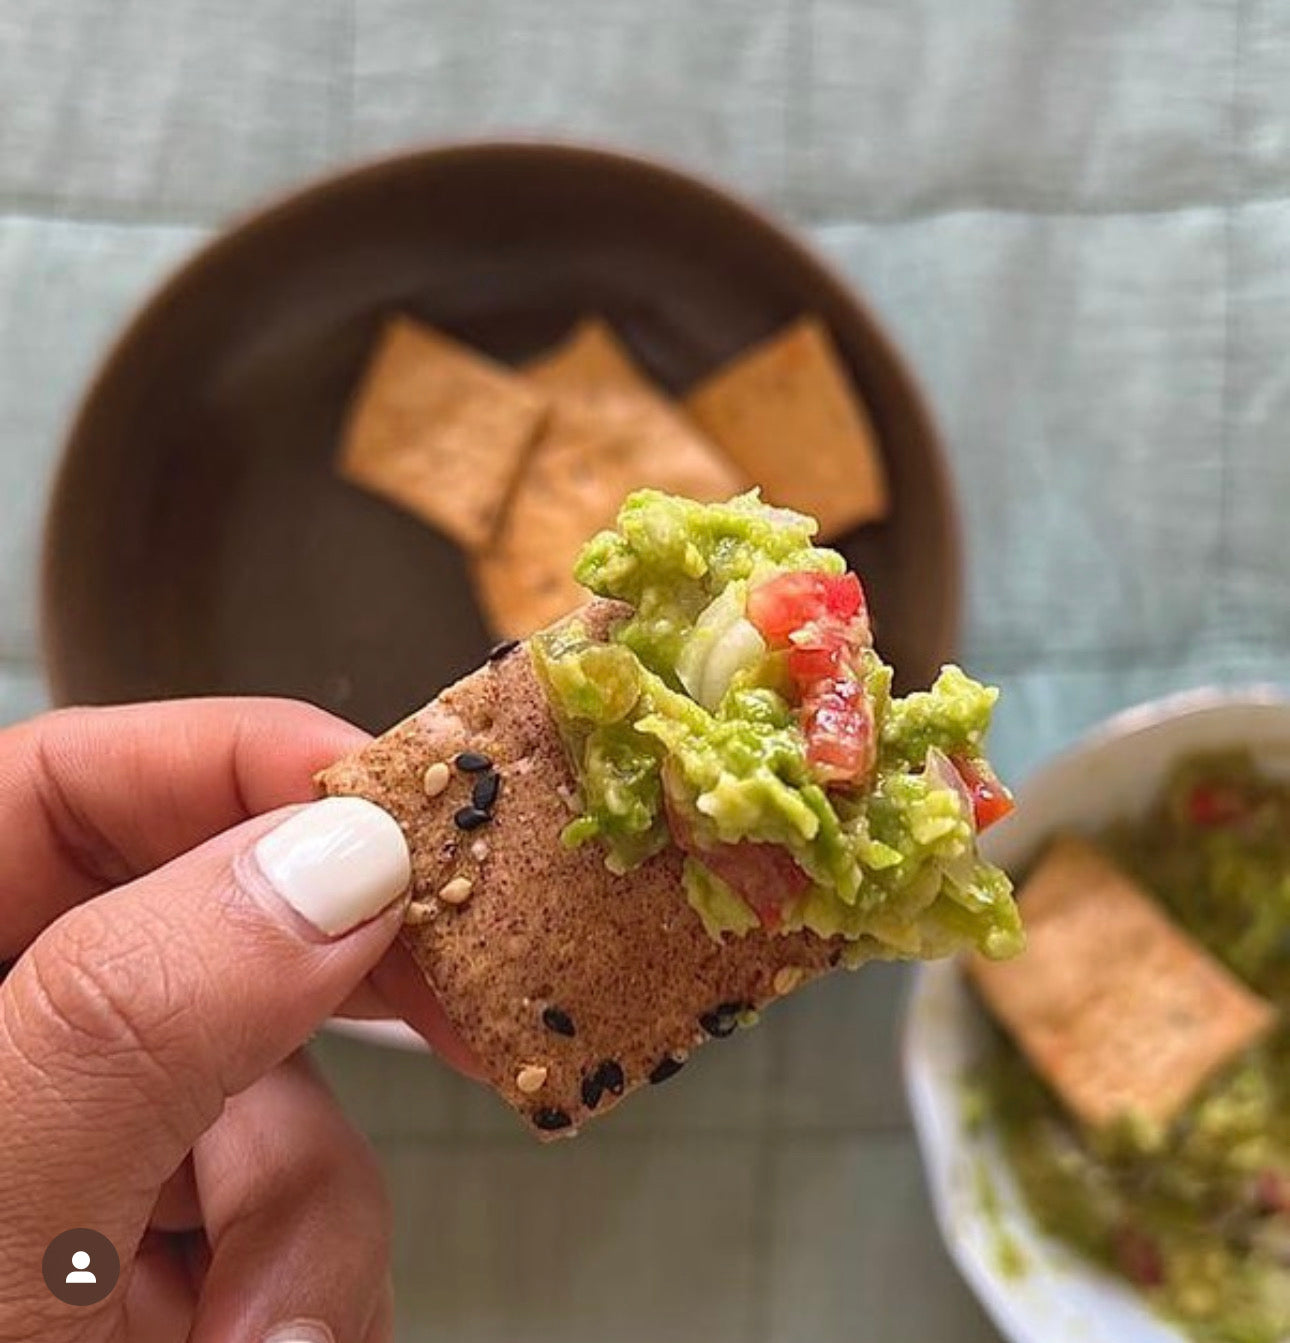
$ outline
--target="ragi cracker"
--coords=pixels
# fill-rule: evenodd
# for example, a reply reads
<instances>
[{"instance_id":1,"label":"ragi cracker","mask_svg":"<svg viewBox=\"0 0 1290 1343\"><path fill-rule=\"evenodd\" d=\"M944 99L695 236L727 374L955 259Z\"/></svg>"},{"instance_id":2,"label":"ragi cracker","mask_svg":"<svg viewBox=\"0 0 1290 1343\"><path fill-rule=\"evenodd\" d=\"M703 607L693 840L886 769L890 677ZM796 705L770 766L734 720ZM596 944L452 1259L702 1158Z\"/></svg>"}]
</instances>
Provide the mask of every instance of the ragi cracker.
<instances>
[{"instance_id":1,"label":"ragi cracker","mask_svg":"<svg viewBox=\"0 0 1290 1343\"><path fill-rule=\"evenodd\" d=\"M1217 1071L1260 1038L1273 1025L1274 1009L1247 989L1201 946L1170 920L1159 904L1090 843L1073 836L1054 841L1021 891L1019 902L1027 930L1027 950L1013 962L990 962L972 957L969 971L987 1003L1035 1068L1078 1119L1095 1128L1132 1116L1159 1125L1168 1124Z\"/></svg>"},{"instance_id":2,"label":"ragi cracker","mask_svg":"<svg viewBox=\"0 0 1290 1343\"><path fill-rule=\"evenodd\" d=\"M600 317L587 317L578 323L564 341L523 365L523 371L527 378L547 392L592 394L634 392L657 397L657 391L609 325Z\"/></svg>"},{"instance_id":3,"label":"ragi cracker","mask_svg":"<svg viewBox=\"0 0 1290 1343\"><path fill-rule=\"evenodd\" d=\"M651 487L704 502L726 499L746 488L748 480L647 380L604 324L594 320L583 323L568 342L529 366L529 377L551 400L551 412L544 431L517 482L497 537L475 561L476 588L491 625L503 637L524 637L554 621L587 598L572 576L575 560L587 538L612 525L625 496L638 488Z\"/></svg>"},{"instance_id":4,"label":"ragi cracker","mask_svg":"<svg viewBox=\"0 0 1290 1343\"><path fill-rule=\"evenodd\" d=\"M759 486L766 501L817 517L823 541L885 516L889 508L886 476L872 423L841 362L827 330L817 318L805 318L739 355L689 392L684 405L694 421Z\"/></svg>"},{"instance_id":5,"label":"ragi cracker","mask_svg":"<svg viewBox=\"0 0 1290 1343\"><path fill-rule=\"evenodd\" d=\"M366 796L396 816L410 844L414 874L413 900L402 936L453 1025L481 1061L489 1081L542 1138L572 1134L587 1118L604 1113L634 1088L672 1077L699 1043L733 1033L746 1014L838 963L843 946L808 933L769 937L759 931L719 944L709 938L681 888L681 855L671 848L626 876L610 874L599 845L567 849L559 837L572 815L576 784L528 651L522 643L494 659L360 752L325 771L318 780L328 794ZM590 636L604 639L626 608L596 600L580 614Z\"/></svg>"},{"instance_id":6,"label":"ragi cracker","mask_svg":"<svg viewBox=\"0 0 1290 1343\"><path fill-rule=\"evenodd\" d=\"M387 324L351 408L338 463L340 476L390 501L439 528L468 550L480 549L494 533L507 495L546 415L546 398L517 375L429 328L402 316Z\"/></svg>"}]
</instances>

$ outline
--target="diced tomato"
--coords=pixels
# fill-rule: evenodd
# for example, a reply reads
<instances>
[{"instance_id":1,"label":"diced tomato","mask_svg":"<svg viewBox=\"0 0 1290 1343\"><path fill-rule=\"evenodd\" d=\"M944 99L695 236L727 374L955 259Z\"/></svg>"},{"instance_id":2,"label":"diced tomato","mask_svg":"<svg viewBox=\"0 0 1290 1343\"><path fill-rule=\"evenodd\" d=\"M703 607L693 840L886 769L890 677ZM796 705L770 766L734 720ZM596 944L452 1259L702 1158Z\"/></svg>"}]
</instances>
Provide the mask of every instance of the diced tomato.
<instances>
[{"instance_id":1,"label":"diced tomato","mask_svg":"<svg viewBox=\"0 0 1290 1343\"><path fill-rule=\"evenodd\" d=\"M779 575L753 588L748 594L747 613L749 619L773 649L789 646L790 636L813 622L830 619L842 624L856 619L865 609L865 599L859 580L855 574L832 575L807 571L795 571Z\"/></svg>"},{"instance_id":2,"label":"diced tomato","mask_svg":"<svg viewBox=\"0 0 1290 1343\"><path fill-rule=\"evenodd\" d=\"M788 649L788 672L802 700L801 721L807 740L807 759L824 783L852 783L872 769L876 747L872 710L865 690L851 675L851 659L868 640L864 594L858 578L852 572L839 576L812 572L784 573L753 588L748 597L747 616L772 648Z\"/></svg>"},{"instance_id":3,"label":"diced tomato","mask_svg":"<svg viewBox=\"0 0 1290 1343\"><path fill-rule=\"evenodd\" d=\"M1010 792L995 775L985 761L967 756L952 757L952 763L964 781L972 798L975 825L980 834L1015 810L1015 802Z\"/></svg>"},{"instance_id":4,"label":"diced tomato","mask_svg":"<svg viewBox=\"0 0 1290 1343\"><path fill-rule=\"evenodd\" d=\"M848 620L856 617L867 610L865 595L858 576L850 571L838 576L828 576L826 580L826 606L828 614L839 619Z\"/></svg>"},{"instance_id":5,"label":"diced tomato","mask_svg":"<svg viewBox=\"0 0 1290 1343\"><path fill-rule=\"evenodd\" d=\"M673 839L679 848L695 857L739 895L756 913L763 927L769 932L776 932L782 924L784 903L804 892L810 886L810 878L781 845L748 841L704 847L698 843L683 807L677 805L668 788L664 789L665 809Z\"/></svg>"},{"instance_id":6,"label":"diced tomato","mask_svg":"<svg viewBox=\"0 0 1290 1343\"><path fill-rule=\"evenodd\" d=\"M1114 1250L1117 1263L1123 1275L1139 1287L1148 1289L1162 1286L1166 1279L1164 1262L1156 1241L1147 1233L1136 1227L1127 1224L1120 1227L1114 1234Z\"/></svg>"},{"instance_id":7,"label":"diced tomato","mask_svg":"<svg viewBox=\"0 0 1290 1343\"><path fill-rule=\"evenodd\" d=\"M865 689L853 676L857 655L870 641L864 593L857 576L851 573L838 576L812 572L784 573L750 590L746 615L772 648L787 649L788 671L800 701L800 722L807 741L807 760L821 783L852 785L872 772L877 750L872 705Z\"/></svg>"},{"instance_id":8,"label":"diced tomato","mask_svg":"<svg viewBox=\"0 0 1290 1343\"><path fill-rule=\"evenodd\" d=\"M821 782L851 784L867 777L874 767L877 746L872 707L864 686L854 680L845 679L825 683L803 703L802 724L807 744L807 760Z\"/></svg>"},{"instance_id":9,"label":"diced tomato","mask_svg":"<svg viewBox=\"0 0 1290 1343\"><path fill-rule=\"evenodd\" d=\"M867 626L862 618L866 603L857 577L850 573L840 576L808 572L785 573L751 590L748 600L748 617L772 648L787 649L789 674L803 696L819 682L844 677L850 657L868 640Z\"/></svg>"},{"instance_id":10,"label":"diced tomato","mask_svg":"<svg viewBox=\"0 0 1290 1343\"><path fill-rule=\"evenodd\" d=\"M774 932L782 925L784 903L804 892L810 886L810 879L785 848L776 844L742 841L735 844L724 844L696 852L696 856L750 905L767 931Z\"/></svg>"},{"instance_id":11,"label":"diced tomato","mask_svg":"<svg viewBox=\"0 0 1290 1343\"><path fill-rule=\"evenodd\" d=\"M1256 1175L1254 1190L1254 1199L1259 1210L1267 1214L1282 1214L1290 1211L1290 1178L1285 1173L1274 1168L1265 1168Z\"/></svg>"},{"instance_id":12,"label":"diced tomato","mask_svg":"<svg viewBox=\"0 0 1290 1343\"><path fill-rule=\"evenodd\" d=\"M790 677L801 691L821 681L837 679L843 674L847 646L841 638L827 642L823 641L807 645L791 646L788 655L788 668Z\"/></svg>"},{"instance_id":13,"label":"diced tomato","mask_svg":"<svg viewBox=\"0 0 1290 1343\"><path fill-rule=\"evenodd\" d=\"M1247 811L1246 801L1236 788L1218 783L1200 783L1193 788L1187 800L1187 815L1192 824L1204 828L1220 827L1240 819Z\"/></svg>"}]
</instances>

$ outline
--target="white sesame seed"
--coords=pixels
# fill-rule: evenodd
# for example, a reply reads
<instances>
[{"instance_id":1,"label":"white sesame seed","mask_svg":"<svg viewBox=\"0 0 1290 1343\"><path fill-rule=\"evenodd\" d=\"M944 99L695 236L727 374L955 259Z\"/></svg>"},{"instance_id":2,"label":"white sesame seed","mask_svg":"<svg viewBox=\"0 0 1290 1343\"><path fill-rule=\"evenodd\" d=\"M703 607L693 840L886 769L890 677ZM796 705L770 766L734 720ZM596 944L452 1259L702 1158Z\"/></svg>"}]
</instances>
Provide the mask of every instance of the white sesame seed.
<instances>
[{"instance_id":1,"label":"white sesame seed","mask_svg":"<svg viewBox=\"0 0 1290 1343\"><path fill-rule=\"evenodd\" d=\"M482 838L478 838L471 843L469 851L471 856L476 862L481 863L486 859L489 853L489 846L487 840Z\"/></svg>"},{"instance_id":2,"label":"white sesame seed","mask_svg":"<svg viewBox=\"0 0 1290 1343\"><path fill-rule=\"evenodd\" d=\"M462 905L470 896L474 885L468 878L459 876L448 881L439 891L439 898L446 903L452 905Z\"/></svg>"},{"instance_id":3,"label":"white sesame seed","mask_svg":"<svg viewBox=\"0 0 1290 1343\"><path fill-rule=\"evenodd\" d=\"M404 923L411 926L418 926L427 922L432 916L433 911L429 905L419 901L412 901L407 906L404 915Z\"/></svg>"},{"instance_id":4,"label":"white sesame seed","mask_svg":"<svg viewBox=\"0 0 1290 1343\"><path fill-rule=\"evenodd\" d=\"M516 1086L522 1092L530 1095L536 1093L544 1086L548 1076L548 1068L540 1065L526 1065L519 1070L516 1079Z\"/></svg>"},{"instance_id":5,"label":"white sesame seed","mask_svg":"<svg viewBox=\"0 0 1290 1343\"><path fill-rule=\"evenodd\" d=\"M804 971L801 967L793 966L783 966L775 974L773 980L773 986L775 993L782 996L792 993L800 984L804 976Z\"/></svg>"},{"instance_id":6,"label":"white sesame seed","mask_svg":"<svg viewBox=\"0 0 1290 1343\"><path fill-rule=\"evenodd\" d=\"M451 777L451 772L448 765L442 761L436 761L427 767L423 776L423 786L425 794L431 798L436 797L442 793L447 787Z\"/></svg>"}]
</instances>

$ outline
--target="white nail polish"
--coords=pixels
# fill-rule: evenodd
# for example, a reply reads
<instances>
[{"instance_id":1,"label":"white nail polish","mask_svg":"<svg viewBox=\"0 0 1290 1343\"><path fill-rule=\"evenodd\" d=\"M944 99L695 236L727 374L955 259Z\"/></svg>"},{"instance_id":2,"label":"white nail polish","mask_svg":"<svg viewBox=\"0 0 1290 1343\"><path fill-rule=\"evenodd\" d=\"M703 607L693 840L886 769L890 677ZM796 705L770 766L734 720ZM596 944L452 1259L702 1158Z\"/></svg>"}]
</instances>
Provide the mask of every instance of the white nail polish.
<instances>
[{"instance_id":1,"label":"white nail polish","mask_svg":"<svg viewBox=\"0 0 1290 1343\"><path fill-rule=\"evenodd\" d=\"M340 935L374 916L405 892L412 876L407 844L397 822L377 805L358 797L328 798L309 805L263 837L255 846L255 859L263 875L282 898L318 929L331 936Z\"/></svg>"},{"instance_id":2,"label":"white nail polish","mask_svg":"<svg viewBox=\"0 0 1290 1343\"><path fill-rule=\"evenodd\" d=\"M335 1343L334 1335L328 1327L320 1322L309 1320L300 1320L276 1327L265 1336L264 1343Z\"/></svg>"}]
</instances>

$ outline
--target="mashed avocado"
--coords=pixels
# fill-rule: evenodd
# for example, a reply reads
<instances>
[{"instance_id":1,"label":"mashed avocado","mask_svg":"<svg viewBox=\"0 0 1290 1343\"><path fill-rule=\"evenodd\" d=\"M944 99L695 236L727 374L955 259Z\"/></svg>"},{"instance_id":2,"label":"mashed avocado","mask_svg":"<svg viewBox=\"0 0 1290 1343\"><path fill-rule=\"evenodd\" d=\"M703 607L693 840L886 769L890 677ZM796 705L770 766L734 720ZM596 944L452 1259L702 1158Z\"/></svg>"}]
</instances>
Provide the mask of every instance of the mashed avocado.
<instances>
[{"instance_id":1,"label":"mashed avocado","mask_svg":"<svg viewBox=\"0 0 1290 1343\"><path fill-rule=\"evenodd\" d=\"M997 1122L1026 1200L1041 1227L1130 1279L1191 1337L1204 1343L1281 1343L1290 1337L1290 1029L1283 1027L1226 1071L1163 1134L1126 1121L1118 1130L1098 1136L1081 1130L1003 1038L980 1078L979 1091ZM1160 899L1172 916L1257 992L1282 1006L1290 1001L1290 786L1263 775L1245 755L1190 758L1177 769L1148 817L1112 830L1104 840L1119 862Z\"/></svg>"},{"instance_id":2,"label":"mashed avocado","mask_svg":"<svg viewBox=\"0 0 1290 1343\"><path fill-rule=\"evenodd\" d=\"M926 958L972 944L995 956L1014 954L1022 945L1018 917L1006 875L978 859L972 778L987 777L1006 800L980 753L996 694L950 666L928 692L893 700L890 673L871 646L861 590L838 553L813 546L814 521L761 503L755 493L711 506L644 490L626 500L614 531L601 533L584 548L575 573L585 587L633 608L608 644L592 642L574 621L534 639L535 658L579 779L582 814L566 829L565 843L601 842L612 869L626 872L671 842L686 850L686 892L712 937L741 936L760 925L771 931L805 930L862 944L870 954Z\"/></svg>"}]
</instances>

